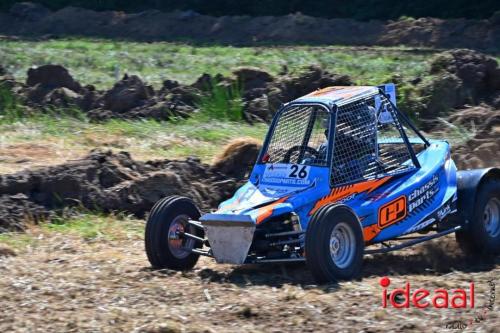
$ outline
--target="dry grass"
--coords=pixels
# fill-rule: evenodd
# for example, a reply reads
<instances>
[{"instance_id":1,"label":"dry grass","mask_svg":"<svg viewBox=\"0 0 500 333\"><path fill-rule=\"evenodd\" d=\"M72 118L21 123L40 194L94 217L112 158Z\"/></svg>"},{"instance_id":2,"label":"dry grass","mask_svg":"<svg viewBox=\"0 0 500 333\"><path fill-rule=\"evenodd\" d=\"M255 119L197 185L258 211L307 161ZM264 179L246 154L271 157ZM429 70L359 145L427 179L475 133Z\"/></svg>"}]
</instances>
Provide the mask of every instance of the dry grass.
<instances>
[{"instance_id":1,"label":"dry grass","mask_svg":"<svg viewBox=\"0 0 500 333\"><path fill-rule=\"evenodd\" d=\"M441 263L449 272L439 275L428 262L424 246L398 254L386 261L382 257L368 259L365 266L365 276L362 280L318 287L313 282L303 265L289 266L254 266L236 267L215 264L206 258L201 260L192 272L151 271L144 253L140 221L124 219L120 221L108 218L96 222L105 223L100 236L86 237L74 226L82 223L72 220L73 227L63 228L34 227L27 233L36 242L25 242L24 247L18 247L16 257L0 257L0 306L3 314L0 318L0 331L7 332L252 332L357 331L383 332L420 331L444 331L445 323L452 320L473 318L489 296L487 280L499 278L500 262L493 263L485 271L482 265L462 266L454 258L454 252L440 257ZM476 310L431 309L421 310L409 309L401 310L381 308L381 289L377 281L390 271L392 286L401 286L408 280L415 286L433 289L438 287L451 288L468 286L470 280L476 283ZM500 322L498 311L488 312L485 321L474 324L469 331L493 333ZM411 262L406 262L407 256L418 264L411 268ZM402 272L413 271L400 276L397 271Z\"/></svg>"},{"instance_id":2,"label":"dry grass","mask_svg":"<svg viewBox=\"0 0 500 333\"><path fill-rule=\"evenodd\" d=\"M99 148L130 152L136 160L142 160L161 159L165 158L172 159L184 158L190 156L198 156L205 162L210 162L214 155L218 154L226 144L235 137L244 136L255 138L263 138L267 129L267 124L258 124L252 125L241 123L222 122L210 120L191 119L175 123L159 122L148 120L127 121L117 120L96 124L70 117L59 117L43 116L36 118L28 118L12 124L0 124L0 173L8 173L35 167L59 164L65 161L79 158L85 155L92 149Z\"/></svg>"}]
</instances>

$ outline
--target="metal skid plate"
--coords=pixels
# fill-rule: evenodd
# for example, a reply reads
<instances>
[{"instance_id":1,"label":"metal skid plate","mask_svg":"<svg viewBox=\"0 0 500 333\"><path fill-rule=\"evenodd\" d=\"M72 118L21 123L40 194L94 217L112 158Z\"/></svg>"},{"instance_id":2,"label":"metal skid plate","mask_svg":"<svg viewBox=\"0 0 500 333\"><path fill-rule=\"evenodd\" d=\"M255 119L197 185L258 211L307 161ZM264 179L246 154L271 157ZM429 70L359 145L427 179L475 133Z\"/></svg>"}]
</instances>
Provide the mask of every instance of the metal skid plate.
<instances>
[{"instance_id":1,"label":"metal skid plate","mask_svg":"<svg viewBox=\"0 0 500 333\"><path fill-rule=\"evenodd\" d=\"M250 246L252 242L255 229L255 223L250 216L243 215L221 214L206 214L200 219L214 256L217 263L242 264L245 262Z\"/></svg>"}]
</instances>

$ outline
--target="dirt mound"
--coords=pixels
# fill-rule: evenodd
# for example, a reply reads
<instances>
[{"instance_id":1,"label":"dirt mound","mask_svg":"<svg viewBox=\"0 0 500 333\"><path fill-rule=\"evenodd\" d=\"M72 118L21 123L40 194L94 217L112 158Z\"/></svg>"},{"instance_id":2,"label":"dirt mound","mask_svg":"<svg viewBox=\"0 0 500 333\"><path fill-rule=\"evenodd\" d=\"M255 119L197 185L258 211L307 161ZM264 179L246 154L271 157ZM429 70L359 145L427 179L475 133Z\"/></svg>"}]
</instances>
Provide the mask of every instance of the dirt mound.
<instances>
[{"instance_id":1,"label":"dirt mound","mask_svg":"<svg viewBox=\"0 0 500 333\"><path fill-rule=\"evenodd\" d=\"M232 141L224 148L223 152L214 159L213 169L232 177L243 179L249 172L254 165L262 145L261 142L252 138L239 138Z\"/></svg>"},{"instance_id":2,"label":"dirt mound","mask_svg":"<svg viewBox=\"0 0 500 333\"><path fill-rule=\"evenodd\" d=\"M42 19L52 13L49 9L40 4L28 2L21 2L13 4L9 12L12 16L18 19L30 22L34 22L38 21Z\"/></svg>"},{"instance_id":3,"label":"dirt mound","mask_svg":"<svg viewBox=\"0 0 500 333\"><path fill-rule=\"evenodd\" d=\"M324 70L320 67L313 65L306 68L307 69L298 75L290 76L286 75L280 78L270 93L270 105L273 110L275 110L283 103L293 100L309 93L315 90L330 86L348 86L353 84L349 76L345 75L334 74Z\"/></svg>"},{"instance_id":4,"label":"dirt mound","mask_svg":"<svg viewBox=\"0 0 500 333\"><path fill-rule=\"evenodd\" d=\"M463 144L453 148L453 158L459 169L478 168L500 165L500 156L498 153L500 150L500 110L494 111L485 111L488 115L480 126L476 130L475 135Z\"/></svg>"},{"instance_id":5,"label":"dirt mound","mask_svg":"<svg viewBox=\"0 0 500 333\"><path fill-rule=\"evenodd\" d=\"M450 109L462 107L467 104L472 105L477 105L482 102L492 104L500 90L500 69L497 62L494 58L485 55L476 51L464 49L459 49L442 52L436 56L431 62L431 68L429 74L433 77L430 81L424 82L418 87L420 98L420 102L422 102L420 113L423 118L434 118L437 116L448 113Z\"/></svg>"},{"instance_id":6,"label":"dirt mound","mask_svg":"<svg viewBox=\"0 0 500 333\"><path fill-rule=\"evenodd\" d=\"M483 104L478 106L461 109L455 112L447 118L448 122L459 128L460 130L465 131L464 135L470 135L464 143L453 147L453 158L459 169L476 168L500 165L500 155L497 154L500 149L500 110L495 109L487 105Z\"/></svg>"},{"instance_id":7,"label":"dirt mound","mask_svg":"<svg viewBox=\"0 0 500 333\"><path fill-rule=\"evenodd\" d=\"M28 198L25 194L20 193L13 195L0 195L0 233L8 230L13 231L19 231L24 229L26 222L39 222L49 218L50 212L43 206L35 203Z\"/></svg>"},{"instance_id":8,"label":"dirt mound","mask_svg":"<svg viewBox=\"0 0 500 333\"><path fill-rule=\"evenodd\" d=\"M500 33L499 22L493 16L488 20L478 20L452 19L446 20L434 18L421 18L417 19L409 18L402 18L397 21L390 21L385 24L378 40L379 44L388 46L403 45L407 45L436 46L442 48L452 48L463 47L475 49L487 49L486 45L491 45L495 50L498 46L492 46L499 41ZM483 38L481 41L476 38Z\"/></svg>"},{"instance_id":9,"label":"dirt mound","mask_svg":"<svg viewBox=\"0 0 500 333\"><path fill-rule=\"evenodd\" d=\"M60 65L47 64L36 68L30 68L27 73L26 85L19 91L22 95L23 99L30 105L48 105L60 107L66 107L76 105L80 105L83 99L82 94L87 94L87 89L82 87L71 75L67 69Z\"/></svg>"},{"instance_id":10,"label":"dirt mound","mask_svg":"<svg viewBox=\"0 0 500 333\"><path fill-rule=\"evenodd\" d=\"M306 68L298 74L294 75L283 74L273 78L268 75L266 76L254 70L252 73L253 80L246 80L240 79L240 81L245 82L243 98L245 115L250 119L255 119L267 121L271 120L274 114L282 104L293 100L311 92L328 86L342 86L353 85L349 76L345 75L334 74L324 70L320 67L312 65ZM243 73L249 73L247 69L245 72L239 71L233 72L237 77L241 77ZM260 74L261 79L254 79Z\"/></svg>"},{"instance_id":11,"label":"dirt mound","mask_svg":"<svg viewBox=\"0 0 500 333\"><path fill-rule=\"evenodd\" d=\"M36 222L50 217L51 212L67 207L79 207L106 212L117 211L126 211L142 218L157 200L163 197L173 195L184 195L193 198L204 211L215 207L218 203L231 195L237 187L241 179L229 177L237 174L235 170L227 169L230 175L221 173L222 167L216 169L202 163L193 157L183 161L173 161L167 160L144 162L134 161L127 152L114 153L101 151L93 151L87 157L61 165L7 175L0 175L0 229L23 229L23 222L27 219ZM219 165L226 165L222 159Z\"/></svg>"},{"instance_id":12,"label":"dirt mound","mask_svg":"<svg viewBox=\"0 0 500 333\"><path fill-rule=\"evenodd\" d=\"M202 93L187 86L172 85L168 88L164 87L157 92L135 75L126 75L109 90L105 91L99 91L93 85L82 86L71 76L66 68L58 65L45 65L40 67L29 70L26 85L15 82L12 84L18 87L16 91L22 101L26 101L27 105L39 110L47 107L52 110L54 106L58 108L77 107L87 114L91 120L104 120L112 118L132 119L137 118L151 118L159 120L167 120L171 117L188 117L191 112L195 111L195 99Z\"/></svg>"},{"instance_id":13,"label":"dirt mound","mask_svg":"<svg viewBox=\"0 0 500 333\"><path fill-rule=\"evenodd\" d=\"M496 114L500 114L498 109L496 110L489 106L485 104L481 105L468 108L458 110L453 112L447 119L450 123L463 127L470 131L478 131L484 126L488 119L493 118Z\"/></svg>"},{"instance_id":14,"label":"dirt mound","mask_svg":"<svg viewBox=\"0 0 500 333\"><path fill-rule=\"evenodd\" d=\"M464 143L452 146L453 158L459 169L476 168L500 165L500 158L498 154L500 146L500 69L495 59L473 50L459 49L442 52L435 56L431 63L429 75L432 79L418 83L416 88L417 96L413 96L410 103L421 117L423 129L429 131L443 131L443 122L439 120L442 116L448 123L448 128L461 132L465 139Z\"/></svg>"},{"instance_id":15,"label":"dirt mound","mask_svg":"<svg viewBox=\"0 0 500 333\"><path fill-rule=\"evenodd\" d=\"M16 256L16 252L8 247L2 246L0 246L0 258L3 257L9 257Z\"/></svg>"},{"instance_id":16,"label":"dirt mound","mask_svg":"<svg viewBox=\"0 0 500 333\"><path fill-rule=\"evenodd\" d=\"M137 76L127 74L110 89L106 91L100 91L91 85L83 86L72 77L67 69L59 65L46 65L29 69L26 84L19 83L10 78L11 85L17 88L13 90L27 105L36 109L77 107L86 113L90 119L99 121L114 118L130 119L139 118L152 118L158 120L166 120L176 117L186 118L196 111L202 97L217 93L216 89L228 89L228 96L233 96L234 90L241 91L242 96L244 116L248 121L270 121L281 104L297 98L314 90L331 85L351 85L352 81L348 76L330 73L317 66L309 66L298 74L290 76L286 74L275 76L257 68L245 67L236 68L230 76L202 74L192 85L184 85L172 80L165 80L161 89L156 90Z\"/></svg>"},{"instance_id":17,"label":"dirt mound","mask_svg":"<svg viewBox=\"0 0 500 333\"><path fill-rule=\"evenodd\" d=\"M122 80L118 82L103 96L104 108L116 113L122 113L144 104L146 100L153 96L154 92L152 87L144 84L142 80L138 76L134 75L131 76L125 75Z\"/></svg>"},{"instance_id":18,"label":"dirt mound","mask_svg":"<svg viewBox=\"0 0 500 333\"><path fill-rule=\"evenodd\" d=\"M40 5L25 3L15 5L9 14L0 13L0 33L5 35L26 36L72 36L70 35L145 40L167 40L174 41L183 40L202 42L246 45L260 43L283 43L288 45L294 43L346 45L403 45L437 47L463 47L481 49L497 49L500 44L500 21L493 16L490 20L476 20L454 19L446 20L430 18L410 19L403 18L397 21L375 21L361 22L350 19L330 19L310 17L299 13L275 17L226 16L216 17L201 15L191 11L180 11L165 13L155 10L150 10L139 13L126 13L113 11L99 12L73 7L68 7L52 13Z\"/></svg>"},{"instance_id":19,"label":"dirt mound","mask_svg":"<svg viewBox=\"0 0 500 333\"><path fill-rule=\"evenodd\" d=\"M443 72L454 73L463 83L463 88L466 92L473 100L500 88L500 80L499 76L500 72L497 61L493 58L479 52L467 49L457 49L443 52L437 55L431 63L430 74L438 74Z\"/></svg>"},{"instance_id":20,"label":"dirt mound","mask_svg":"<svg viewBox=\"0 0 500 333\"><path fill-rule=\"evenodd\" d=\"M46 89L52 89L64 87L77 92L81 91L81 87L79 83L75 81L66 68L60 65L55 65L49 64L34 68L30 68L27 73L27 79L26 84L31 87L38 85Z\"/></svg>"}]
</instances>

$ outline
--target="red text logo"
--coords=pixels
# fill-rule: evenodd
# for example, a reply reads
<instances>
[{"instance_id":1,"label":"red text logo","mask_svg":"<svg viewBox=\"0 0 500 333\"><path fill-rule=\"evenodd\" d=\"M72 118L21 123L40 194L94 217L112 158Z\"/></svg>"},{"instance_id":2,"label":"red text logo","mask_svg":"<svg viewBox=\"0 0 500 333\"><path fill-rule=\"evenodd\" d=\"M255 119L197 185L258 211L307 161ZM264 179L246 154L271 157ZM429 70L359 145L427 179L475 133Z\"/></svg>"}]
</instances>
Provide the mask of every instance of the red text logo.
<instances>
[{"instance_id":1,"label":"red text logo","mask_svg":"<svg viewBox=\"0 0 500 333\"><path fill-rule=\"evenodd\" d=\"M384 309L390 306L397 308L406 308L415 307L421 309L429 307L440 308L474 308L474 283L470 281L469 288L448 290L441 288L430 290L423 288L418 288L413 290L409 282L406 282L403 287L394 289L390 291L388 288L392 281L387 277L380 278L380 284L383 288L382 295L382 305Z\"/></svg>"}]
</instances>

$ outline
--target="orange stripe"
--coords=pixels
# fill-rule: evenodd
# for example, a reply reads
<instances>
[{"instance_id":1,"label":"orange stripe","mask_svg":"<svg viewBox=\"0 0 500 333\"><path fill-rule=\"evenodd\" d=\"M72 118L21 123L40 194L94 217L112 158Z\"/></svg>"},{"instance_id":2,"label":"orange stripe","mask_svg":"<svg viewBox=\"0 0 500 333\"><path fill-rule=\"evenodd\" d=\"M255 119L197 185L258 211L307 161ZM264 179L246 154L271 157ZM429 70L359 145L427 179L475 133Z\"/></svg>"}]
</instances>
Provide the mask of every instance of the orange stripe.
<instances>
[{"instance_id":1,"label":"orange stripe","mask_svg":"<svg viewBox=\"0 0 500 333\"><path fill-rule=\"evenodd\" d=\"M379 234L381 230L378 226L377 224L374 224L363 228L364 241L367 242L371 241L374 238Z\"/></svg>"},{"instance_id":2,"label":"orange stripe","mask_svg":"<svg viewBox=\"0 0 500 333\"><path fill-rule=\"evenodd\" d=\"M392 177L384 177L384 178L366 181L351 185L345 186L338 188L332 190L330 194L322 198L316 202L313 208L309 213L309 216L313 214L320 208L326 204L336 202L351 195L367 191L369 193L382 185Z\"/></svg>"},{"instance_id":3,"label":"orange stripe","mask_svg":"<svg viewBox=\"0 0 500 333\"><path fill-rule=\"evenodd\" d=\"M288 199L288 195L266 206L262 207L258 209L256 223L259 224L270 216L272 215L274 209L278 204L282 203Z\"/></svg>"}]
</instances>

